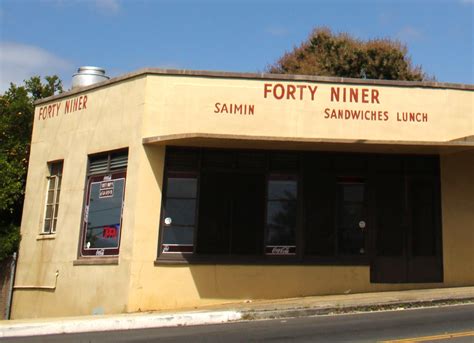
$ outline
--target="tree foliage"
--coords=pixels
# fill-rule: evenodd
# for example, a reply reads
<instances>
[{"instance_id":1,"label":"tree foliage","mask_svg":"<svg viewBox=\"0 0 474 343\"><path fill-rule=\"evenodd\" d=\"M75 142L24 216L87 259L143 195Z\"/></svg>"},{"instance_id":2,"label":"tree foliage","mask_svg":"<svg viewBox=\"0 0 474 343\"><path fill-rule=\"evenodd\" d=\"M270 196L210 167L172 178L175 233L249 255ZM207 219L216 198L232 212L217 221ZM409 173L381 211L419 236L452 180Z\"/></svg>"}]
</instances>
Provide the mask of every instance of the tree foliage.
<instances>
[{"instance_id":1,"label":"tree foliage","mask_svg":"<svg viewBox=\"0 0 474 343\"><path fill-rule=\"evenodd\" d=\"M21 217L29 155L34 113L34 101L63 91L61 80L56 76L46 76L44 84L38 75L24 81L24 86L17 86L11 82L9 89L0 97L0 261L17 250L20 239L19 228Z\"/></svg>"},{"instance_id":2,"label":"tree foliage","mask_svg":"<svg viewBox=\"0 0 474 343\"><path fill-rule=\"evenodd\" d=\"M365 41L354 38L345 33L333 34L329 28L317 28L312 32L307 40L290 52L285 53L276 63L268 67L267 71L271 73L313 75L392 80L422 81L433 79L423 72L420 66L413 66L407 52L407 47L400 42L388 39L376 39Z\"/></svg>"}]
</instances>

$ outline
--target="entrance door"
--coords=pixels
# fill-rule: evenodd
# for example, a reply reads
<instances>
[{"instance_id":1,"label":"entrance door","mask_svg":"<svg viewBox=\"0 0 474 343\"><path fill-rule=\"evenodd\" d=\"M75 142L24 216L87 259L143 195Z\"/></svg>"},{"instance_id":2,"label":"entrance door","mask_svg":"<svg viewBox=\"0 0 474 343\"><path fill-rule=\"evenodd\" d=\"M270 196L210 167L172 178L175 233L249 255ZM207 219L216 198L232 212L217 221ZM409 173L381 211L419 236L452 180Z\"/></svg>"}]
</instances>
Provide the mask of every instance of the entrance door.
<instances>
[{"instance_id":1,"label":"entrance door","mask_svg":"<svg viewBox=\"0 0 474 343\"><path fill-rule=\"evenodd\" d=\"M382 283L433 282L439 282L443 280L441 246L440 206L438 163L438 159L433 157L399 158L394 157L384 162L384 167L380 167L375 178L375 202L372 207L374 212L374 237L372 241L371 282ZM389 164L392 168L384 170Z\"/></svg>"},{"instance_id":2,"label":"entrance door","mask_svg":"<svg viewBox=\"0 0 474 343\"><path fill-rule=\"evenodd\" d=\"M336 198L337 204L337 213L336 217L337 227L337 250L340 255L349 255L353 256L366 254L366 200L365 183L362 178L338 178L337 185L337 194Z\"/></svg>"},{"instance_id":3,"label":"entrance door","mask_svg":"<svg viewBox=\"0 0 474 343\"><path fill-rule=\"evenodd\" d=\"M443 281L441 245L440 203L439 198L437 177L432 175L414 175L407 176L407 212L409 224L407 248L408 252L407 277L409 282L439 282Z\"/></svg>"}]
</instances>

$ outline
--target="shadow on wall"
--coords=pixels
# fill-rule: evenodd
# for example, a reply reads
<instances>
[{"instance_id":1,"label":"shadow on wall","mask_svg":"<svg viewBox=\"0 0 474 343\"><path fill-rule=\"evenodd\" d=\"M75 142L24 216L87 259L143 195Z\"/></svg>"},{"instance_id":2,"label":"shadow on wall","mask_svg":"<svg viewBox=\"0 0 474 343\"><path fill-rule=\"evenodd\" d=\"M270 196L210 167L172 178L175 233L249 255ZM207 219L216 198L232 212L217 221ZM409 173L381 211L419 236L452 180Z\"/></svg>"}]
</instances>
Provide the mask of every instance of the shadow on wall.
<instances>
[{"instance_id":1,"label":"shadow on wall","mask_svg":"<svg viewBox=\"0 0 474 343\"><path fill-rule=\"evenodd\" d=\"M304 266L292 265L285 266L271 265L195 265L189 267L194 285L201 299L218 299L239 300L291 298L296 297L344 294L373 292L431 288L445 287L444 283L393 283L375 284L370 282L370 266L338 266L308 265Z\"/></svg>"},{"instance_id":2,"label":"shadow on wall","mask_svg":"<svg viewBox=\"0 0 474 343\"><path fill-rule=\"evenodd\" d=\"M170 290L163 290L168 296L173 297L176 290L184 292L177 301L186 302L184 294L186 290L191 291L189 300L193 297L193 292L197 293L200 299L266 299L315 295L355 293L390 290L427 288L444 285L439 283L374 284L370 282L370 266L290 265L259 265L217 264L211 261L206 264L196 264L190 261L190 265L160 265L158 274L160 278L170 280ZM445 158L453 175L445 175L444 183L453 182L461 177L465 181L460 183L459 192L453 184L448 187L449 192L445 193L452 193L453 200L444 194L444 201L458 201L472 203L472 193L466 191L466 185L471 183L470 179L473 174L462 170L468 165L471 169L472 151ZM472 211L462 209L465 204L461 206L451 206L451 212L457 215L449 216L445 212L445 232L450 232L452 227L459 226L459 217L463 216L459 236L447 235L445 243L453 239L452 245L465 252L466 260L470 259L473 246L460 241L473 236L467 236L465 230L469 228L469 219L472 223ZM450 285L455 286L467 277L459 275L451 278ZM162 180L161 169L157 167L154 171L157 180ZM211 207L216 210L218 216L219 201L213 201ZM446 256L457 256L452 251L446 249ZM461 271L469 271L470 266L460 268L456 267ZM459 259L455 257L452 262L459 264ZM223 188L226 184L219 184L218 190ZM222 253L222 258L227 259L228 255ZM209 235L207 239L212 240L214 235ZM448 217L452 217L452 221L449 225Z\"/></svg>"},{"instance_id":3,"label":"shadow on wall","mask_svg":"<svg viewBox=\"0 0 474 343\"><path fill-rule=\"evenodd\" d=\"M198 292L201 298L250 299L267 299L319 295L366 292L369 278L369 270L367 266L354 266L350 267L332 266L299 266L291 265L287 266L255 265L246 266L230 265L215 265L213 266L191 266L190 270Z\"/></svg>"}]
</instances>

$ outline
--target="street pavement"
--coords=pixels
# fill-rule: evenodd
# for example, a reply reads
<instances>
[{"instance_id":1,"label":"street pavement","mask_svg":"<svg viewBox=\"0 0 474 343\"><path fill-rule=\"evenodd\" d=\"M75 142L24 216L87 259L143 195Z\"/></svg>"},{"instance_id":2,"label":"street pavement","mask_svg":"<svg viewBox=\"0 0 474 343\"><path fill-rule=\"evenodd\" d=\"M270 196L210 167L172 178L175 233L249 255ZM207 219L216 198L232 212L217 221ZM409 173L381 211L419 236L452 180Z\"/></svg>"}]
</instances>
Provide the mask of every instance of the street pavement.
<instances>
[{"instance_id":1,"label":"street pavement","mask_svg":"<svg viewBox=\"0 0 474 343\"><path fill-rule=\"evenodd\" d=\"M0 321L0 338L43 336L48 335L85 333L109 331L113 332L145 329L189 326L236 322L244 320L262 320L307 317L317 315L346 313L353 312L395 309L404 309L427 306L435 306L465 303L474 303L474 286L466 287L427 289L369 293L303 297L299 298L249 301L215 306L194 310L160 311L140 313L100 315L91 316Z\"/></svg>"},{"instance_id":2,"label":"street pavement","mask_svg":"<svg viewBox=\"0 0 474 343\"><path fill-rule=\"evenodd\" d=\"M322 315L290 319L254 320L225 324L135 330L54 335L31 337L7 338L3 342L21 343L26 342L74 342L223 342L227 343L238 342L391 342L395 343L410 342L474 342L474 304L398 310L332 315Z\"/></svg>"}]
</instances>

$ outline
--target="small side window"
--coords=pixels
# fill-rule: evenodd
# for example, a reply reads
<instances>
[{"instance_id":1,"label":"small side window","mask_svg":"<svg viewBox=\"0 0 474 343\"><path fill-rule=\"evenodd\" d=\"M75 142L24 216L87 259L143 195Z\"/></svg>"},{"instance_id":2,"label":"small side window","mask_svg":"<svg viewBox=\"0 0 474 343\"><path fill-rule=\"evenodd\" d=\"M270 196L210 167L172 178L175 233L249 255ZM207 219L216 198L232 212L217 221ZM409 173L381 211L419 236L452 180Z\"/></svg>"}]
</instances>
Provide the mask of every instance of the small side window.
<instances>
[{"instance_id":1,"label":"small side window","mask_svg":"<svg viewBox=\"0 0 474 343\"><path fill-rule=\"evenodd\" d=\"M59 203L61 187L63 165L63 161L57 161L48 163L49 174L47 177L47 186L45 206L44 222L42 230L42 234L51 234L56 232L57 224L57 220L59 208Z\"/></svg>"}]
</instances>

